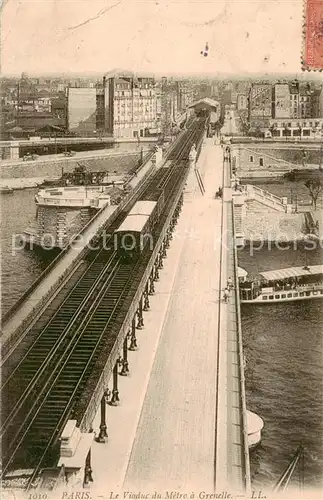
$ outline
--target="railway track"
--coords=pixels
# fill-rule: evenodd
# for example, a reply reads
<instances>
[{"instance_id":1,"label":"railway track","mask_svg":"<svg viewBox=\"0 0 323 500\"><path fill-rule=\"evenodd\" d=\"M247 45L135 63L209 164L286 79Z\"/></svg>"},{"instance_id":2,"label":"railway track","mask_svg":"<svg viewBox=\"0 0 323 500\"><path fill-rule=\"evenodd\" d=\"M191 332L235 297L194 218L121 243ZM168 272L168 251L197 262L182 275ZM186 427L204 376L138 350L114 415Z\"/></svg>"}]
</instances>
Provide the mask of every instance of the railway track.
<instances>
[{"instance_id":1,"label":"railway track","mask_svg":"<svg viewBox=\"0 0 323 500\"><path fill-rule=\"evenodd\" d=\"M122 298L130 286L133 266L121 264L118 259L114 265L97 301L88 312L85 319L77 330L68 348L64 353L56 367L47 381L24 422L23 428L16 435L9 449L10 453L15 457L12 465L16 468L23 466L28 461L29 467L37 467L40 462L45 466L57 458L58 449L51 446L68 419L73 403L79 396L92 369L103 342L107 326L113 321L118 312ZM52 452L47 454L48 450Z\"/></svg>"},{"instance_id":2,"label":"railway track","mask_svg":"<svg viewBox=\"0 0 323 500\"><path fill-rule=\"evenodd\" d=\"M41 331L17 367L3 384L1 391L2 405L4 410L0 432L3 450L3 464L2 477L11 469L29 467L34 468L33 478L41 467L52 465L58 457L57 439L89 379L98 357L107 340L111 328L121 310L125 309L125 300L131 300L131 291L144 270L144 262L139 261L134 265L121 263L112 249L102 249L93 255L90 266L66 298L59 309ZM197 122L185 136L177 151L176 159L170 167L158 171L148 186L141 198L153 197L158 190L166 189L168 200L174 192L180 178L185 175L184 161L192 145L201 135L201 122ZM126 214L121 214L114 224L117 228Z\"/></svg>"}]
</instances>

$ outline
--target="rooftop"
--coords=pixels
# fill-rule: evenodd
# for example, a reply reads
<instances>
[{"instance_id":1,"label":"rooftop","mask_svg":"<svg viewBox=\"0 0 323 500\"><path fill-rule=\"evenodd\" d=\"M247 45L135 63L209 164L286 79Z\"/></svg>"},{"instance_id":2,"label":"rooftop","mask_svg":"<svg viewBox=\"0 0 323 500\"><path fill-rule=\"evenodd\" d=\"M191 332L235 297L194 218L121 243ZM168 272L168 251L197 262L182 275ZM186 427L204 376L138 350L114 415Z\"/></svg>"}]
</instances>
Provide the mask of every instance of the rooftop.
<instances>
[{"instance_id":1,"label":"rooftop","mask_svg":"<svg viewBox=\"0 0 323 500\"><path fill-rule=\"evenodd\" d=\"M275 280L279 280L294 277L309 276L314 275L323 274L323 265L316 265L314 266L294 267L281 269L277 270L263 272L259 273L262 277L269 281Z\"/></svg>"},{"instance_id":2,"label":"rooftop","mask_svg":"<svg viewBox=\"0 0 323 500\"><path fill-rule=\"evenodd\" d=\"M193 108L197 106L205 104L207 106L211 107L218 108L218 107L220 103L217 101L213 99L206 97L207 98L203 98L190 105L189 108Z\"/></svg>"}]
</instances>

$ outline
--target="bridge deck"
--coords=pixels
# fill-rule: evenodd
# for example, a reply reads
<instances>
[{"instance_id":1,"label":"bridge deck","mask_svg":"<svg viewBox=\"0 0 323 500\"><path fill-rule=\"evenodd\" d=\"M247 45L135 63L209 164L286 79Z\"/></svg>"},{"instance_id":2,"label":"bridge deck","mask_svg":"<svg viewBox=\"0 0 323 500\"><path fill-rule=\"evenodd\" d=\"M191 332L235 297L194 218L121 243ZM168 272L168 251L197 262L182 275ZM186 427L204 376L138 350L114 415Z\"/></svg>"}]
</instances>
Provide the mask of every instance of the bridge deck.
<instances>
[{"instance_id":1,"label":"bridge deck","mask_svg":"<svg viewBox=\"0 0 323 500\"><path fill-rule=\"evenodd\" d=\"M208 162L204 178L204 183L207 191L203 198L198 191L184 209L191 214L187 233L179 236L185 238L182 254L177 273L157 355L148 388L125 480L125 489L151 489L152 487L179 490L202 487L212 490L214 478L215 444L216 372L218 321L219 257L220 247L214 249L214 236L220 232L221 213L219 201L214 200L214 193L221 181L222 175L221 161Z\"/></svg>"},{"instance_id":2,"label":"bridge deck","mask_svg":"<svg viewBox=\"0 0 323 500\"><path fill-rule=\"evenodd\" d=\"M235 385L236 368L221 367L229 384L219 385L220 398L216 398L219 321L219 303L221 236L221 202L214 199L214 193L222 183L222 149L212 144L212 140L207 140L198 163L206 191L202 197L193 172L188 180L183 209L171 248L153 298L145 331L138 334L139 340L143 333L147 339L152 334L155 338L155 348L149 353L146 346L135 354L137 364L132 371L131 379L120 381L121 407L108 409L109 445L94 444L92 459L93 469L97 479L94 488L102 489L104 484L113 487L120 486L125 491L154 491L203 489L210 492L214 489L216 456L217 403L226 399L227 391L238 390ZM244 490L244 466L241 433L241 408L234 398L240 396L239 390L229 401L235 408L233 418L229 414L231 407L221 413L225 419L219 419L220 430L217 446L221 450L230 478L232 473L232 463L237 464L238 472L235 484ZM236 315L230 311L235 306L233 302L227 306L221 305L221 333L225 331L224 342L220 345L223 352L225 365L230 362L226 344L227 332L236 331ZM163 282L163 273L169 273L172 267L174 276ZM180 259L176 273L173 259ZM163 324L161 309L167 310ZM232 435L232 418L235 426ZM154 302L159 295L158 305Z\"/></svg>"}]
</instances>

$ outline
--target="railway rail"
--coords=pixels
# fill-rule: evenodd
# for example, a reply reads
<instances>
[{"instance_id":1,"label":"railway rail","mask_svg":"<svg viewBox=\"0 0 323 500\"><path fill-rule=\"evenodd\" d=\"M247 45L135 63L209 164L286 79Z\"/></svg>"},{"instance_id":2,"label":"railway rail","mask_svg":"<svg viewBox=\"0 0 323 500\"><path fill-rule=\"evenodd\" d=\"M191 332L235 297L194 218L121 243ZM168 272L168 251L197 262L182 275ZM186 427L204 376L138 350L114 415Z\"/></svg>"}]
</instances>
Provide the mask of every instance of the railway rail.
<instances>
[{"instance_id":1,"label":"railway rail","mask_svg":"<svg viewBox=\"0 0 323 500\"><path fill-rule=\"evenodd\" d=\"M3 413L0 434L2 439L3 457L2 476L4 480L8 471L19 468L32 468L33 472L29 482L30 486L41 467L54 465L58 457L58 438L66 422L72 413L84 390L87 386L102 351L106 345L112 346L116 336L111 336L111 326L118 323L117 318L124 313L126 307L133 299L135 288L138 284L147 264L151 250L147 248L141 259L134 264L127 264L121 262L113 248L102 247L102 236L99 240L101 247L98 251L89 253L90 265L46 325L41 328L35 340L20 362L3 383L1 393ZM198 141L205 121L197 121L183 136L182 141L171 151L172 165L166 168L160 168L150 182L140 198L147 199L155 199L163 188L167 196L165 203L165 212L154 231L157 236L161 231L178 184L187 173L187 157L193 143ZM117 228L127 214L121 213L110 229Z\"/></svg>"}]
</instances>

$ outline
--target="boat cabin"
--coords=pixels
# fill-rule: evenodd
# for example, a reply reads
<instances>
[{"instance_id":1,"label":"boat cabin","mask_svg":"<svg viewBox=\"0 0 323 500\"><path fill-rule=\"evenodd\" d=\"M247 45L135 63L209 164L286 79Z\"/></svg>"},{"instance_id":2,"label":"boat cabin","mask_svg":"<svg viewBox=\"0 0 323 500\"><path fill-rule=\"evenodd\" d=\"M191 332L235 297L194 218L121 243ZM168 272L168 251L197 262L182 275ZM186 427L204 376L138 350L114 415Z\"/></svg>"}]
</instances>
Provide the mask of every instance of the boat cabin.
<instances>
[{"instance_id":1,"label":"boat cabin","mask_svg":"<svg viewBox=\"0 0 323 500\"><path fill-rule=\"evenodd\" d=\"M259 273L261 277L257 280L246 280L240 283L239 289L241 302L278 302L323 297L323 265L295 267Z\"/></svg>"}]
</instances>

